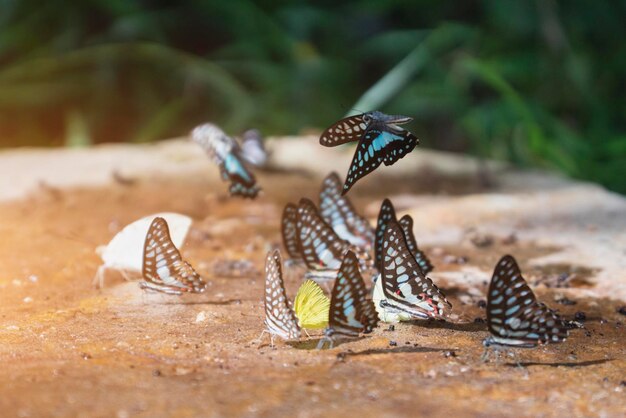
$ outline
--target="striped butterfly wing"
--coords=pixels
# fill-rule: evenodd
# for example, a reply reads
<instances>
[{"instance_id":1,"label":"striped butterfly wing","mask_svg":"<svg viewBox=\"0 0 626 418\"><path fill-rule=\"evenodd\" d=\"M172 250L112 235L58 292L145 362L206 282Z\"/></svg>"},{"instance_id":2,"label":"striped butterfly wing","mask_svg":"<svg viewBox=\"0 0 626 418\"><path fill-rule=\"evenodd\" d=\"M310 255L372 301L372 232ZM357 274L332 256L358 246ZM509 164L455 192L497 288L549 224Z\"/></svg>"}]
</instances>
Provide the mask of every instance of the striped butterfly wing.
<instances>
[{"instance_id":1,"label":"striped butterfly wing","mask_svg":"<svg viewBox=\"0 0 626 418\"><path fill-rule=\"evenodd\" d=\"M383 245L385 232L390 221L396 221L396 214L393 205L389 199L385 199L382 203L379 213L375 233L375 244L374 248L375 252L375 260L376 268L382 273L383 249Z\"/></svg>"},{"instance_id":2,"label":"striped butterfly wing","mask_svg":"<svg viewBox=\"0 0 626 418\"><path fill-rule=\"evenodd\" d=\"M396 140L392 141L386 150L384 158L384 163L386 166L390 166L411 152L419 143L418 138L410 132L405 130L401 130L396 133L403 140Z\"/></svg>"},{"instance_id":3,"label":"striped butterfly wing","mask_svg":"<svg viewBox=\"0 0 626 418\"><path fill-rule=\"evenodd\" d=\"M348 172L343 188L342 194L346 194L357 181L373 171L383 162L389 166L413 150L417 142L417 138L407 131L399 129L392 131L384 123L375 123L367 130L359 142Z\"/></svg>"},{"instance_id":4,"label":"striped butterfly wing","mask_svg":"<svg viewBox=\"0 0 626 418\"><path fill-rule=\"evenodd\" d=\"M331 294L331 299L329 319L329 327L333 333L348 336L358 336L358 334L371 332L376 326L378 322L378 317L373 303L367 296L367 290L359 269L358 261L353 252L349 251L345 256L342 263Z\"/></svg>"},{"instance_id":5,"label":"striped butterfly wing","mask_svg":"<svg viewBox=\"0 0 626 418\"><path fill-rule=\"evenodd\" d=\"M426 275L431 272L434 268L427 256L419 249L413 231L413 218L409 215L404 215L398 222L403 232L408 250L412 253L423 273Z\"/></svg>"},{"instance_id":6,"label":"striped butterfly wing","mask_svg":"<svg viewBox=\"0 0 626 418\"><path fill-rule=\"evenodd\" d=\"M568 335L568 331L562 320L552 311L543 304L538 302L534 294L522 276L516 260L511 255L505 255L497 264L489 288L487 300L487 322L494 341L501 344L530 347L549 342L562 342Z\"/></svg>"},{"instance_id":7,"label":"striped butterfly wing","mask_svg":"<svg viewBox=\"0 0 626 418\"><path fill-rule=\"evenodd\" d=\"M265 324L269 333L278 336L286 340L298 339L301 335L301 331L298 325L296 316L288 301L283 279L280 252L276 250L267 254L265 271L266 275L265 290Z\"/></svg>"},{"instance_id":8,"label":"striped butterfly wing","mask_svg":"<svg viewBox=\"0 0 626 418\"><path fill-rule=\"evenodd\" d=\"M145 282L142 287L167 293L178 294L185 292L201 293L205 291L207 286L203 279L198 275L189 263L185 261L171 239L167 222L162 217L156 217L152 222L146 236L144 245L142 275Z\"/></svg>"},{"instance_id":9,"label":"striped butterfly wing","mask_svg":"<svg viewBox=\"0 0 626 418\"><path fill-rule=\"evenodd\" d=\"M331 172L324 180L320 194L320 213L322 217L333 229L339 237L354 245L363 248L370 248L374 240L374 232L367 220L358 214L351 203L348 198L341 195L341 189L342 185L337 173Z\"/></svg>"},{"instance_id":10,"label":"striped butterfly wing","mask_svg":"<svg viewBox=\"0 0 626 418\"><path fill-rule=\"evenodd\" d=\"M281 221L281 231L283 243L291 260L302 260L302 252L299 240L297 226L297 215L298 209L293 203L288 203L284 208Z\"/></svg>"},{"instance_id":11,"label":"striped butterfly wing","mask_svg":"<svg viewBox=\"0 0 626 418\"><path fill-rule=\"evenodd\" d=\"M297 217L297 223L298 237L302 250L302 255L307 266L312 269L330 269L335 270L340 267L342 258L347 248L347 244L337 236L331 227L321 218L315 205L308 199L304 198L299 202Z\"/></svg>"},{"instance_id":12,"label":"striped butterfly wing","mask_svg":"<svg viewBox=\"0 0 626 418\"><path fill-rule=\"evenodd\" d=\"M320 144L327 147L332 147L361 139L361 138L368 128L368 124L363 121L364 114L352 116L340 120L324 131L320 138Z\"/></svg>"},{"instance_id":13,"label":"striped butterfly wing","mask_svg":"<svg viewBox=\"0 0 626 418\"><path fill-rule=\"evenodd\" d=\"M429 277L425 276L412 254L407 247L403 231L397 221L390 221L385 233L383 245L383 268L381 272L381 276L383 293L388 303L400 310L421 318L442 318L451 306L445 296Z\"/></svg>"}]
</instances>

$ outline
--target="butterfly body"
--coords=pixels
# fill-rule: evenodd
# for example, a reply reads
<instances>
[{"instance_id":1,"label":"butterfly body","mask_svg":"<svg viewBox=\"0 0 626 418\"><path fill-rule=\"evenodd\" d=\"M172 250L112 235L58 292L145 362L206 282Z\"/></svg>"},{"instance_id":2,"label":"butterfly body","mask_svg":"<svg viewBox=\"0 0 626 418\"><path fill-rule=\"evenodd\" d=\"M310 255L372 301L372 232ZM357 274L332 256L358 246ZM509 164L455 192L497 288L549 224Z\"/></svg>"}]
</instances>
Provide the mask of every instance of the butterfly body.
<instances>
[{"instance_id":1,"label":"butterfly body","mask_svg":"<svg viewBox=\"0 0 626 418\"><path fill-rule=\"evenodd\" d=\"M484 346L497 348L508 347L531 348L541 344L562 342L568 337L568 329L558 315L542 303L538 302L534 294L522 276L516 260L509 254L500 259L495 268L489 288L487 298L487 323L491 335L483 341Z\"/></svg>"},{"instance_id":2,"label":"butterfly body","mask_svg":"<svg viewBox=\"0 0 626 418\"><path fill-rule=\"evenodd\" d=\"M266 265L265 270L266 274L265 295L265 318L264 322L266 327L265 331L269 333L272 339L277 336L285 340L294 340L300 338L301 332L296 315L291 307L286 294L282 273L282 264L280 254L277 250L269 253L266 259Z\"/></svg>"},{"instance_id":3,"label":"butterfly body","mask_svg":"<svg viewBox=\"0 0 626 418\"><path fill-rule=\"evenodd\" d=\"M374 297L379 301L377 306L380 316L383 317L388 314L398 314L398 320L406 320L407 314L412 319L426 319L431 318L440 319L446 316L451 306L445 296L430 278L426 277L408 248L401 228L398 222L391 220L385 231L382 249L383 257L380 283L376 283L375 292L378 287L380 293Z\"/></svg>"},{"instance_id":4,"label":"butterfly body","mask_svg":"<svg viewBox=\"0 0 626 418\"><path fill-rule=\"evenodd\" d=\"M260 189L256 183L256 179L252 173L245 165L241 156L241 149L235 140L225 134L220 128L215 125L207 123L199 126L194 129L191 134L192 140L201 146L213 161L219 167L222 179L230 182L229 190L230 194L250 198L256 197Z\"/></svg>"},{"instance_id":5,"label":"butterfly body","mask_svg":"<svg viewBox=\"0 0 626 418\"><path fill-rule=\"evenodd\" d=\"M327 341L332 346L335 337L340 336L352 338L362 333L369 333L375 328L378 322L378 317L372 301L367 298L367 290L362 277L359 272L358 260L353 252L349 251L345 256L343 260L332 290L331 297L328 327L325 331L325 337L318 343L318 348L322 348Z\"/></svg>"},{"instance_id":6,"label":"butterfly body","mask_svg":"<svg viewBox=\"0 0 626 418\"><path fill-rule=\"evenodd\" d=\"M383 163L390 166L413 150L420 141L410 132L405 130L398 125L410 122L412 118L400 115L387 115L378 111L374 111L342 119L323 132L320 138L320 145L331 147L358 140L359 142L345 181L342 194L346 193L358 180L371 172Z\"/></svg>"},{"instance_id":7,"label":"butterfly body","mask_svg":"<svg viewBox=\"0 0 626 418\"><path fill-rule=\"evenodd\" d=\"M184 292L201 293L206 290L207 284L195 271L189 263L185 261L171 239L167 223L162 217L156 217L152 222L145 238L143 259L142 274L144 281L139 283L142 289L152 290L175 295L179 295Z\"/></svg>"},{"instance_id":8,"label":"butterfly body","mask_svg":"<svg viewBox=\"0 0 626 418\"><path fill-rule=\"evenodd\" d=\"M341 194L342 186L337 173L332 172L324 180L320 194L320 213L322 217L333 229L338 236L351 244L361 248L368 249L372 247L374 242L374 231L367 220L358 214L355 210L349 199Z\"/></svg>"}]
</instances>

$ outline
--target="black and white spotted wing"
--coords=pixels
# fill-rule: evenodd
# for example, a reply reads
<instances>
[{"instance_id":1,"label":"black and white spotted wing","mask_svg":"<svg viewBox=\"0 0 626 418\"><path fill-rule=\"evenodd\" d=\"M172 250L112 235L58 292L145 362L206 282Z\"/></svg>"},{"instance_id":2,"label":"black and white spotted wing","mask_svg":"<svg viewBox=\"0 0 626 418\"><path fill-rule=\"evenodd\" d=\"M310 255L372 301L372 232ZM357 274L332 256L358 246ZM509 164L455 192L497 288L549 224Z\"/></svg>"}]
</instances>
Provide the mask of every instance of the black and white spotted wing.
<instances>
[{"instance_id":1,"label":"black and white spotted wing","mask_svg":"<svg viewBox=\"0 0 626 418\"><path fill-rule=\"evenodd\" d=\"M347 197L341 195L342 185L337 173L331 172L324 180L320 194L320 213L322 217L333 229L340 238L350 243L361 248L367 249L372 247L374 240L374 231L367 220L358 214Z\"/></svg>"},{"instance_id":2,"label":"black and white spotted wing","mask_svg":"<svg viewBox=\"0 0 626 418\"><path fill-rule=\"evenodd\" d=\"M496 345L502 345L524 347L533 347L539 344L560 342L565 340L568 335L568 330L563 322L554 312L538 301L522 276L516 260L511 255L505 255L497 264L489 288L487 298L487 321L489 330L491 334L484 342L485 346Z\"/></svg>"},{"instance_id":3,"label":"black and white spotted wing","mask_svg":"<svg viewBox=\"0 0 626 418\"><path fill-rule=\"evenodd\" d=\"M326 334L329 338L335 335L352 337L357 336L361 333L369 333L375 328L378 322L378 316L372 301L368 298L365 284L359 270L358 260L353 252L349 251L345 255L331 294L331 301L329 317L329 324Z\"/></svg>"},{"instance_id":4,"label":"black and white spotted wing","mask_svg":"<svg viewBox=\"0 0 626 418\"><path fill-rule=\"evenodd\" d=\"M320 144L329 147L333 147L350 142L359 140L367 129L368 126L371 121L368 117L364 118L367 114L365 113L359 115L351 116L340 120L331 126L323 132L320 138Z\"/></svg>"},{"instance_id":5,"label":"black and white spotted wing","mask_svg":"<svg viewBox=\"0 0 626 418\"><path fill-rule=\"evenodd\" d=\"M265 275L266 273L265 288L265 324L268 332L272 335L278 336L286 340L292 340L300 338L301 332L296 316L287 298L282 275L282 266L280 252L276 251L268 253L266 260Z\"/></svg>"},{"instance_id":6,"label":"black and white spotted wing","mask_svg":"<svg viewBox=\"0 0 626 418\"><path fill-rule=\"evenodd\" d=\"M297 215L298 209L293 203L288 203L283 210L281 221L281 232L283 243L290 258L292 261L302 260L302 251L298 235L297 222Z\"/></svg>"},{"instance_id":7,"label":"black and white spotted wing","mask_svg":"<svg viewBox=\"0 0 626 418\"><path fill-rule=\"evenodd\" d=\"M425 276L433 270L433 266L428 258L423 251L420 250L417 244L413 231L413 218L409 215L404 215L398 222L403 232L408 249L413 255Z\"/></svg>"},{"instance_id":8,"label":"black and white spotted wing","mask_svg":"<svg viewBox=\"0 0 626 418\"><path fill-rule=\"evenodd\" d=\"M171 240L168 225L164 218L156 217L152 222L147 233L144 245L142 274L144 281L140 282L140 287L169 294L179 295L184 292L199 293L206 291L207 284L188 262L183 259L179 251Z\"/></svg>"},{"instance_id":9,"label":"black and white spotted wing","mask_svg":"<svg viewBox=\"0 0 626 418\"><path fill-rule=\"evenodd\" d=\"M397 311L407 313L418 318L440 318L446 315L451 306L445 296L430 278L426 277L419 266L412 253L408 250L403 232L400 226L395 220L391 220L385 231L383 243L383 267L381 271L382 288L387 304Z\"/></svg>"},{"instance_id":10,"label":"black and white spotted wing","mask_svg":"<svg viewBox=\"0 0 626 418\"><path fill-rule=\"evenodd\" d=\"M389 199L384 199L381 205L377 221L375 233L375 244L374 248L375 256L375 263L378 270L382 273L383 248L384 236L389 222L396 221L396 215L394 206Z\"/></svg>"}]
</instances>

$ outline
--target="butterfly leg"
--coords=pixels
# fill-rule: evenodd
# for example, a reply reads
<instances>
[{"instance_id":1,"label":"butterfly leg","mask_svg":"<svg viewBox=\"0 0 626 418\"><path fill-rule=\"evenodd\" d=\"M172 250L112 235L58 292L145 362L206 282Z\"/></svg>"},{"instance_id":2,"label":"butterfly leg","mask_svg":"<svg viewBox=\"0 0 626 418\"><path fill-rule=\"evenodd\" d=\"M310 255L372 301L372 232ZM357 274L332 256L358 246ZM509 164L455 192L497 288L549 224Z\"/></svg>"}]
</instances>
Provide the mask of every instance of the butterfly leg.
<instances>
[{"instance_id":1,"label":"butterfly leg","mask_svg":"<svg viewBox=\"0 0 626 418\"><path fill-rule=\"evenodd\" d=\"M329 349L333 348L334 342L332 338L327 336L323 336L318 343L317 348L319 350L323 349L327 342L328 342L328 349Z\"/></svg>"},{"instance_id":2,"label":"butterfly leg","mask_svg":"<svg viewBox=\"0 0 626 418\"><path fill-rule=\"evenodd\" d=\"M103 264L99 266L92 282L93 286L98 289L102 289L104 284L104 281L105 273L107 269L106 265Z\"/></svg>"},{"instance_id":3,"label":"butterfly leg","mask_svg":"<svg viewBox=\"0 0 626 418\"><path fill-rule=\"evenodd\" d=\"M481 357L481 360L483 363L487 363L489 359L490 349L489 347L485 347L485 349Z\"/></svg>"},{"instance_id":4,"label":"butterfly leg","mask_svg":"<svg viewBox=\"0 0 626 418\"><path fill-rule=\"evenodd\" d=\"M250 342L252 344L259 344L258 348L260 348L262 347L261 342L262 344L263 337L266 333L268 334L270 333L266 330L263 330L259 337L255 339ZM271 334L270 335L271 337Z\"/></svg>"}]
</instances>

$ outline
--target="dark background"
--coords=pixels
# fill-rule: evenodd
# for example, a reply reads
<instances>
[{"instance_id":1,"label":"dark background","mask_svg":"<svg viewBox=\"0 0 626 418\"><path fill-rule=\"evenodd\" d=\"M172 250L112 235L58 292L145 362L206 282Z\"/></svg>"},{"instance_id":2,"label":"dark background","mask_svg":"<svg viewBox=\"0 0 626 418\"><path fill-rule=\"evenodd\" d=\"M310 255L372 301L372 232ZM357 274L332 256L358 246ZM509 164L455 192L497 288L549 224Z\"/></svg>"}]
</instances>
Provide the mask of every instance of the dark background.
<instances>
[{"instance_id":1,"label":"dark background","mask_svg":"<svg viewBox=\"0 0 626 418\"><path fill-rule=\"evenodd\" d=\"M233 135L253 126L270 135L295 134L312 129L321 130L355 108L361 111L377 109L416 117L408 127L421 139L423 146L509 160L521 165L555 168L574 177L595 181L626 194L626 1L541 0L427 1L406 0L376 1L180 1L176 2L104 0L64 1L0 0L0 145L5 147L29 145L74 146L104 142L143 142L183 135L199 122L215 121Z\"/></svg>"}]
</instances>

